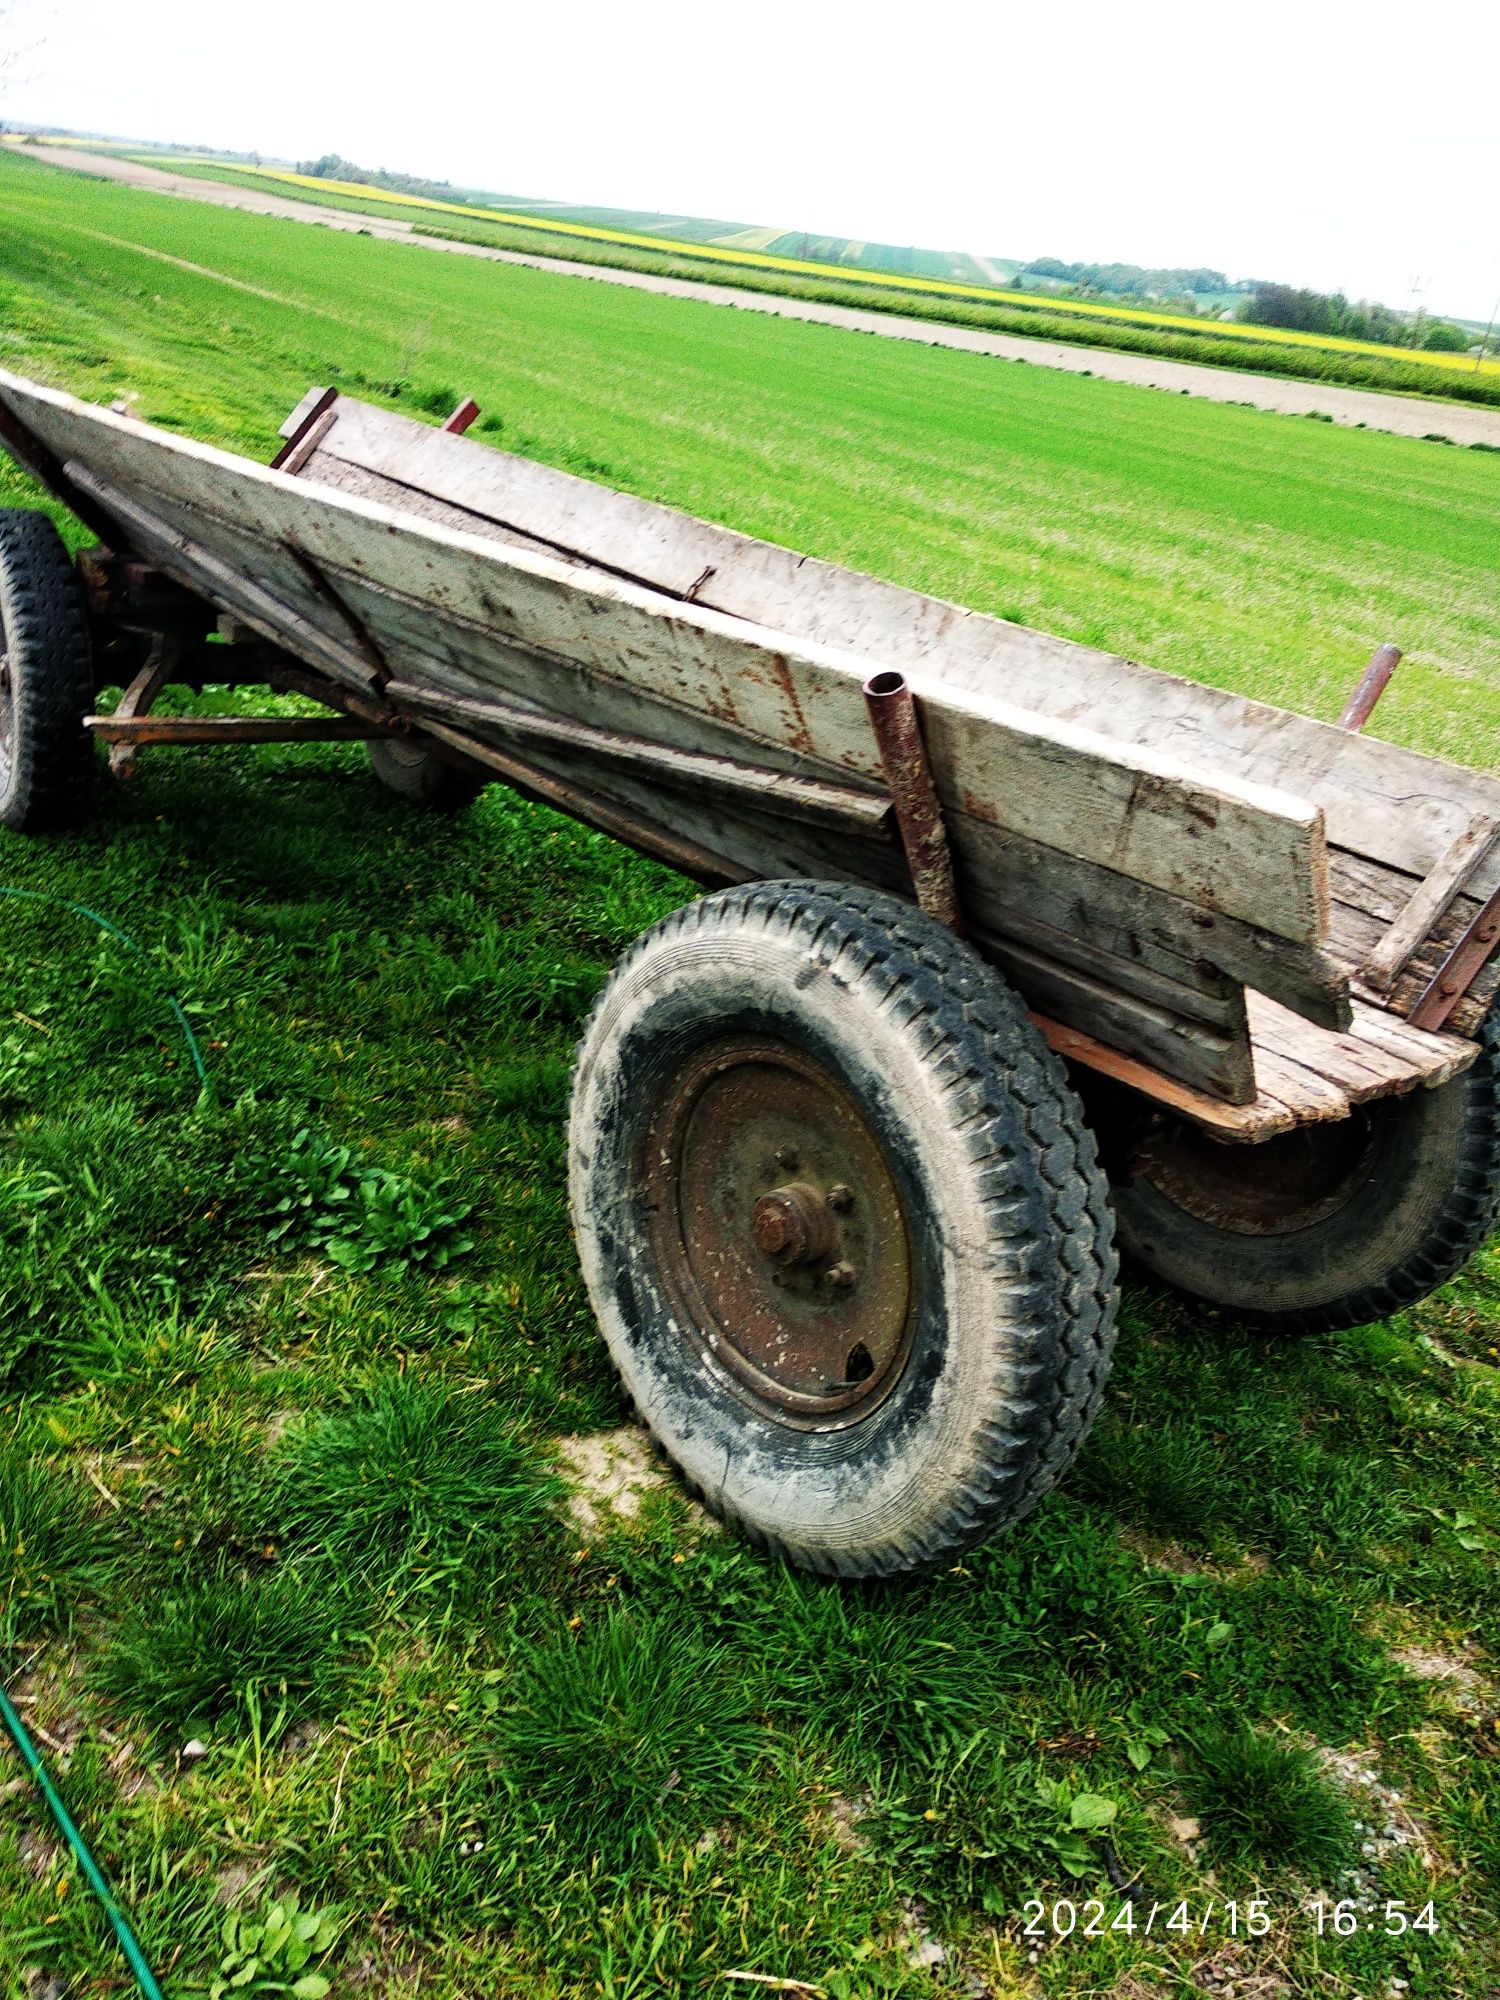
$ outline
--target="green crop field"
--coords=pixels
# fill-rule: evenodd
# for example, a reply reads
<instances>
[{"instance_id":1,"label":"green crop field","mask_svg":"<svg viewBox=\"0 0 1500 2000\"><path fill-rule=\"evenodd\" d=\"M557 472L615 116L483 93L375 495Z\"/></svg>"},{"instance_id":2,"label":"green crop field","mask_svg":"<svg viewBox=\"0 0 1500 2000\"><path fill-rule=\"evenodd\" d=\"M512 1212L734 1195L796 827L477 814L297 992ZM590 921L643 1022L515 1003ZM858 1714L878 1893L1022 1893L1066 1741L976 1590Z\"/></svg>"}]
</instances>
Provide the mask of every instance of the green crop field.
<instances>
[{"instance_id":1,"label":"green crop field","mask_svg":"<svg viewBox=\"0 0 1500 2000\"><path fill-rule=\"evenodd\" d=\"M1002 282L1018 268L1010 261L809 236L806 232L734 227L703 218L654 218L637 212L577 208L546 201L458 196L452 201L301 174L286 168L127 148L123 142L80 140L78 149L125 156L143 165L274 194L278 198L407 225L417 234L528 254L705 282L728 281L733 287L1042 340L1150 355L1255 374L1335 383L1445 403L1500 405L1500 362L1421 352L1173 312L1056 295L1052 290L1007 291Z\"/></svg>"},{"instance_id":2,"label":"green crop field","mask_svg":"<svg viewBox=\"0 0 1500 2000\"><path fill-rule=\"evenodd\" d=\"M406 815L344 746L151 753L79 833L38 844L0 837L0 884L88 906L136 940L134 953L58 903L0 899L0 1632L6 1677L173 1998L235 1977L237 1992L345 1996L907 1996L1386 1995L1486 2000L1500 1977L1500 1711L1491 1638L1500 1618L1500 1256L1394 1322L1282 1346L1132 1281L1108 1411L1065 1487L1013 1536L931 1580L875 1589L809 1582L713 1531L666 1480L617 1513L577 1473L627 1421L570 1253L561 1147L571 1045L615 954L691 891L674 877L496 787L457 822ZM1376 729L1475 764L1500 765L1500 459L166 201L0 156L0 364L264 457L283 414L315 380L434 417L474 393L490 441L846 563L1324 716L1385 637L1409 649ZM9 1760L0 1766L0 1995L119 1995L126 1980L100 1916ZM253 1953L238 1927L290 1892L326 1920L301 1967L272 1938ZM1026 1935L1029 1898L1076 1904L1074 1936ZM166 994L181 997L212 1081L201 1095ZM1355 1902L1354 1935L1317 1934L1316 1896ZM0 504L37 498L5 461Z\"/></svg>"}]
</instances>

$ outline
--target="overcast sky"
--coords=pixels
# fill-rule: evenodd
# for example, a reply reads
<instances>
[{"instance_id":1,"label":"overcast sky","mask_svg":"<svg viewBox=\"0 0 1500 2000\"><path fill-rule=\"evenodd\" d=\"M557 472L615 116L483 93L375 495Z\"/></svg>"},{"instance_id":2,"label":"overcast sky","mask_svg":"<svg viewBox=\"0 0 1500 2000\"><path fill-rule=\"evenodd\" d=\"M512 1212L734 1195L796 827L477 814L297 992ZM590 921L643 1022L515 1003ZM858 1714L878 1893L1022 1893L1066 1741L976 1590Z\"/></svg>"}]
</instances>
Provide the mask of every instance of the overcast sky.
<instances>
[{"instance_id":1,"label":"overcast sky","mask_svg":"<svg viewBox=\"0 0 1500 2000\"><path fill-rule=\"evenodd\" d=\"M463 0L335 5L332 0L130 0L13 0L12 38L36 44L0 96L0 116L303 158L333 150L355 160L513 193L791 226L858 238L1012 256L1201 265L1409 304L1416 279L1430 308L1486 319L1500 290L1500 4L1495 0L1444 0L1435 8L1342 0L1264 0L1229 8L1204 0L1033 0L913 0L887 7L765 0L733 8L674 0L517 6Z\"/></svg>"}]
</instances>

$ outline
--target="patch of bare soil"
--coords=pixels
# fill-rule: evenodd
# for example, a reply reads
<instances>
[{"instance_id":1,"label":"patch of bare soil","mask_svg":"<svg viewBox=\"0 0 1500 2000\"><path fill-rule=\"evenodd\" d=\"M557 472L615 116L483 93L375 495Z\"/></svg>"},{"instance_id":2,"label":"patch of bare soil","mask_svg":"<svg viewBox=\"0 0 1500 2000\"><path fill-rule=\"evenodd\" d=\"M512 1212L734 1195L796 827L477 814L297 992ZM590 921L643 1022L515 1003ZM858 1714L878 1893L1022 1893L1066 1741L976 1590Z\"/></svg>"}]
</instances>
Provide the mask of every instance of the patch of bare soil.
<instances>
[{"instance_id":1,"label":"patch of bare soil","mask_svg":"<svg viewBox=\"0 0 1500 2000\"><path fill-rule=\"evenodd\" d=\"M1486 1696L1491 1692L1489 1683L1470 1657L1446 1653L1436 1648L1414 1645L1393 1648L1391 1657L1408 1673L1420 1680L1444 1684L1456 1697L1457 1705L1472 1710L1482 1707Z\"/></svg>"},{"instance_id":2,"label":"patch of bare soil","mask_svg":"<svg viewBox=\"0 0 1500 2000\"><path fill-rule=\"evenodd\" d=\"M1253 1551L1246 1552L1232 1566L1214 1562L1202 1555L1190 1552L1175 1540L1163 1539L1130 1525L1121 1525L1117 1531L1120 1542L1150 1567L1185 1576L1207 1576L1226 1581L1243 1580L1246 1576L1266 1574L1270 1566L1264 1554Z\"/></svg>"},{"instance_id":3,"label":"patch of bare soil","mask_svg":"<svg viewBox=\"0 0 1500 2000\"><path fill-rule=\"evenodd\" d=\"M1441 1865L1431 1834L1411 1810L1401 1793L1384 1781L1374 1749L1333 1750L1321 1746L1316 1753L1325 1773L1345 1792L1356 1812L1355 1826L1361 1842L1361 1860L1333 1885L1338 1899L1352 1901L1361 1916L1376 1913L1385 1895L1381 1871L1389 1861L1412 1856L1427 1870Z\"/></svg>"},{"instance_id":4,"label":"patch of bare soil","mask_svg":"<svg viewBox=\"0 0 1500 2000\"><path fill-rule=\"evenodd\" d=\"M596 1536L639 1517L643 1496L668 1485L666 1471L656 1459L647 1433L638 1426L628 1425L611 1432L562 1438L557 1445L558 1464L571 1488L567 1515L585 1536Z\"/></svg>"}]
</instances>

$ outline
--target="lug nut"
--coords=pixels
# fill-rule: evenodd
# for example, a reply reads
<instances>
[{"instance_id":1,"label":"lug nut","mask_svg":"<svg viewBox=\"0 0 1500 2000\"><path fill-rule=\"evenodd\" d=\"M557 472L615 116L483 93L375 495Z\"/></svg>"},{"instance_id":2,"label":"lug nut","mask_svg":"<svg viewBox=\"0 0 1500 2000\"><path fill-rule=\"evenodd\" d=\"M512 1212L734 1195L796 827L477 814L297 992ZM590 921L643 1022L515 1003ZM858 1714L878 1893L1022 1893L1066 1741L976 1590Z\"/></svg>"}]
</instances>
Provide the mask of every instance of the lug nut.
<instances>
[{"instance_id":1,"label":"lug nut","mask_svg":"<svg viewBox=\"0 0 1500 2000\"><path fill-rule=\"evenodd\" d=\"M852 1189L844 1184L836 1184L828 1190L826 1198L828 1207L836 1213L846 1213L854 1207L854 1194Z\"/></svg>"},{"instance_id":2,"label":"lug nut","mask_svg":"<svg viewBox=\"0 0 1500 2000\"><path fill-rule=\"evenodd\" d=\"M853 1286L857 1275L853 1266L846 1262L841 1262L828 1269L827 1276L831 1284L838 1289L846 1289Z\"/></svg>"}]
</instances>

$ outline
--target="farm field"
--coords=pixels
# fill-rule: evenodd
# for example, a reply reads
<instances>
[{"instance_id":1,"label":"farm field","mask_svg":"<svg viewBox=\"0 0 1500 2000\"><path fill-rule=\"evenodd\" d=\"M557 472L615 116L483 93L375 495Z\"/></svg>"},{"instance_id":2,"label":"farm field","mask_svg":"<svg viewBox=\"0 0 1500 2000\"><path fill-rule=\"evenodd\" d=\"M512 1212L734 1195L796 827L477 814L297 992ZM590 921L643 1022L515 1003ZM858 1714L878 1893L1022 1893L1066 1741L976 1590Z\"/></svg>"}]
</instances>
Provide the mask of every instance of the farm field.
<instances>
[{"instance_id":1,"label":"farm field","mask_svg":"<svg viewBox=\"0 0 1500 2000\"><path fill-rule=\"evenodd\" d=\"M1072 1477L1017 1534L939 1577L894 1588L843 1589L792 1576L717 1533L646 1466L634 1515L588 1498L614 1455L639 1456L573 1267L563 1186L562 1120L571 1044L616 952L691 892L676 878L497 788L456 822L408 816L343 747L160 753L77 834L43 844L0 840L0 884L88 906L130 934L142 957L56 904L0 897L0 1627L6 1671L170 1993L207 1986L234 1947L225 1920L291 1888L334 1932L316 1967L337 1996L765 1994L888 1995L1283 1994L1487 1997L1500 1973L1500 1738L1490 1634L1500 1616L1500 1255L1392 1323L1284 1346L1133 1283L1108 1410ZM1330 716L1381 639L1409 648L1375 729L1474 764L1500 766L1500 459L459 259L86 183L0 153L0 363L259 457L312 380L437 417L472 392L489 440L756 533L1225 686ZM29 1967L97 1996L124 1990L101 1919L22 1792L0 1768L0 1994L22 1996ZM1092 1936L1025 1935L1028 1898L1103 1904ZM186 1006L213 1085L201 1098L165 993ZM1353 1936L1318 1935L1315 1896L1361 1904ZM36 497L5 460L0 505ZM1430 1918L1387 1936L1386 1904Z\"/></svg>"},{"instance_id":2,"label":"farm field","mask_svg":"<svg viewBox=\"0 0 1500 2000\"><path fill-rule=\"evenodd\" d=\"M745 269L848 279L854 267L842 258L820 263L816 245L835 240L810 238L801 232L781 232L753 249L722 236L706 238L684 230L667 235L610 224L584 210L575 217L558 204L464 203L306 174L286 167L240 165L229 168L215 161L186 162L215 177L227 172L320 199L325 191L368 207L427 211L516 228L535 228L572 239L589 240L647 251L689 252L704 261ZM1213 322L1163 309L1047 296L1046 309L1060 315L1252 342L1260 346L1327 350L1379 360L1396 360L1463 373L1500 373L1500 361L1485 361L1478 370L1466 356L1384 346L1378 343L1271 326ZM953 271L882 269L878 280L892 289L1034 308L1039 295L967 278ZM132 156L154 162L177 158L147 152ZM936 264L943 253L923 253L918 256ZM791 252L792 241L808 245L807 251Z\"/></svg>"},{"instance_id":3,"label":"farm field","mask_svg":"<svg viewBox=\"0 0 1500 2000\"><path fill-rule=\"evenodd\" d=\"M920 277L886 261L855 260L851 252L873 246L845 245L819 263L811 239L797 232L723 231L714 223L691 217L654 236L620 226L633 218L619 211L564 210L560 204L517 202L504 207L437 200L268 167L130 149L117 142L81 141L74 159L89 151L172 173L392 222L432 237L667 277L732 280L738 289L884 312L898 316L1303 381L1323 381L1393 394L1492 407L1500 404L1500 361L1395 349L1382 345L1059 297L1045 291L1007 291L991 274L957 269L971 260L921 252L936 268Z\"/></svg>"}]
</instances>

